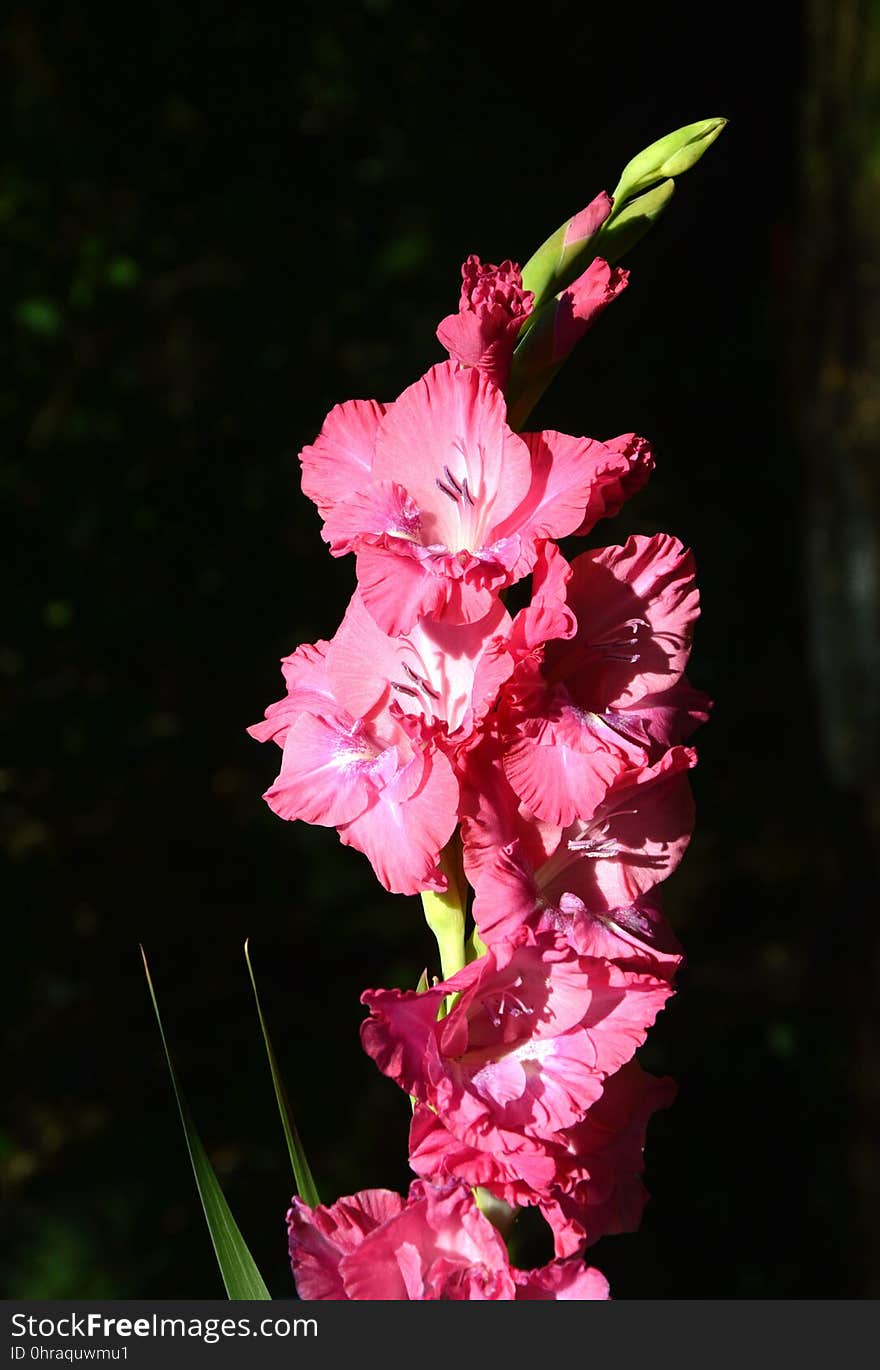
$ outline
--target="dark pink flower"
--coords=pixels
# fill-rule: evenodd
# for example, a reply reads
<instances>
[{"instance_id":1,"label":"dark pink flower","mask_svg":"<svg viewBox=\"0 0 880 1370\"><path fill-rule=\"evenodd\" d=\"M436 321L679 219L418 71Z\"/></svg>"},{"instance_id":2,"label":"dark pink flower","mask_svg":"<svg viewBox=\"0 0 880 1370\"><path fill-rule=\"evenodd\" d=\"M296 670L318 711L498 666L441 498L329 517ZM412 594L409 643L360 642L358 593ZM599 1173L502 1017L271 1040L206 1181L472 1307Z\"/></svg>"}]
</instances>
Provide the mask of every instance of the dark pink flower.
<instances>
[{"instance_id":1,"label":"dark pink flower","mask_svg":"<svg viewBox=\"0 0 880 1370\"><path fill-rule=\"evenodd\" d=\"M477 369L446 363L436 366L389 407L366 403L339 407L331 413L316 443L302 451L303 487L325 516L324 536L334 554L356 553L359 588L365 606L383 631L394 636L408 631L419 618L442 617L448 624L473 623L489 614L498 592L532 570L542 541L583 529L607 510L602 491L608 485L611 508L632 478L633 455L595 441L551 432L517 435L508 427L503 396Z\"/></svg>"},{"instance_id":2,"label":"dark pink flower","mask_svg":"<svg viewBox=\"0 0 880 1370\"><path fill-rule=\"evenodd\" d=\"M530 669L519 669L504 693L499 719L505 775L521 803L542 821L561 827L594 819L608 792L627 786L674 741L678 741L705 713L706 700L682 682L694 624L699 611L691 556L675 538L661 535L630 538L625 546L584 553L573 562L564 602L577 621L577 633L559 633L532 662ZM555 594L565 582L558 573L553 580Z\"/></svg>"},{"instance_id":3,"label":"dark pink flower","mask_svg":"<svg viewBox=\"0 0 880 1370\"><path fill-rule=\"evenodd\" d=\"M663 922L640 910L640 900L676 868L690 839L695 813L686 773L697 759L692 748L676 746L663 753L658 763L638 769L610 788L590 819L578 819L561 831L554 845L545 827L542 845L522 841L523 825L506 809L495 806L494 836L500 837L505 816L511 838L470 869L475 890L474 917L485 942L508 939L518 926L553 927L566 934L581 954L610 955L595 944L598 927L614 923L625 929L627 938L641 927L654 940ZM660 942L669 942L664 932Z\"/></svg>"},{"instance_id":4,"label":"dark pink flower","mask_svg":"<svg viewBox=\"0 0 880 1370\"><path fill-rule=\"evenodd\" d=\"M406 1201L388 1190L368 1190L339 1200L331 1206L312 1209L294 1197L288 1216L290 1256L299 1295L304 1300L511 1300L519 1298L557 1298L608 1299L608 1285L598 1271L585 1268L580 1261L555 1262L539 1271L514 1271L501 1236L476 1205L472 1192L458 1182L436 1186L415 1180Z\"/></svg>"},{"instance_id":5,"label":"dark pink flower","mask_svg":"<svg viewBox=\"0 0 880 1370\"><path fill-rule=\"evenodd\" d=\"M455 1135L480 1147L506 1145L503 1134L544 1139L575 1123L602 1092L603 1080L630 1059L672 991L670 985L654 976L623 969L601 958L580 957L568 943L551 931L532 935L523 929L507 944L496 946L446 982L422 993L393 990L366 991L361 998L372 1014L360 1028L364 1048L381 1070L411 1095L435 1108ZM458 996L449 1014L437 1022L439 1006L451 994Z\"/></svg>"},{"instance_id":6,"label":"dark pink flower","mask_svg":"<svg viewBox=\"0 0 880 1370\"><path fill-rule=\"evenodd\" d=\"M417 1174L437 1182L455 1177L470 1185L480 1186L513 1207L537 1206L553 1229L557 1256L569 1256L605 1235L636 1230L648 1196L641 1179L646 1126L653 1112L670 1105L676 1092L673 1080L648 1075L632 1060L605 1081L602 1092L580 1122L548 1139L505 1137L506 1146L484 1145L461 1140L439 1115L420 1103L414 1111L410 1134L410 1163Z\"/></svg>"},{"instance_id":7,"label":"dark pink flower","mask_svg":"<svg viewBox=\"0 0 880 1370\"><path fill-rule=\"evenodd\" d=\"M501 390L506 385L516 339L523 322L532 310L533 294L523 289L520 267L508 260L497 266L482 263L477 255L470 255L462 267L462 284L459 311L446 317L437 328L437 337L453 360L480 370Z\"/></svg>"},{"instance_id":8,"label":"dark pink flower","mask_svg":"<svg viewBox=\"0 0 880 1370\"><path fill-rule=\"evenodd\" d=\"M535 376L561 363L614 299L627 287L629 275L627 270L610 266L604 259L597 257L575 281L544 306L535 316L535 323L525 338L523 368L525 376Z\"/></svg>"}]
</instances>

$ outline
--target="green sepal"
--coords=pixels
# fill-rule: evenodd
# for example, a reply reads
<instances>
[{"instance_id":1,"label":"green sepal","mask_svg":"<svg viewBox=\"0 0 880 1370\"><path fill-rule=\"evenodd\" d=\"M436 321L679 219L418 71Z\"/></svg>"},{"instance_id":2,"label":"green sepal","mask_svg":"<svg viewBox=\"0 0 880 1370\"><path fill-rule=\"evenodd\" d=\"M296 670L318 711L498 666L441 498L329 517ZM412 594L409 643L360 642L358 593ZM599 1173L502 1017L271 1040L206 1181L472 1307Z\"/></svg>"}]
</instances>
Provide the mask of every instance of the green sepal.
<instances>
[{"instance_id":1,"label":"green sepal","mask_svg":"<svg viewBox=\"0 0 880 1370\"><path fill-rule=\"evenodd\" d=\"M667 179L626 204L619 213L612 214L600 230L593 241L594 255L604 258L611 265L617 264L649 230L666 209L674 193L676 183L671 179Z\"/></svg>"},{"instance_id":2,"label":"green sepal","mask_svg":"<svg viewBox=\"0 0 880 1370\"><path fill-rule=\"evenodd\" d=\"M257 988L250 956L248 938L244 945L244 953L251 983L281 1121L293 1171L297 1195L313 1209L321 1202L293 1115L268 1031Z\"/></svg>"},{"instance_id":3,"label":"green sepal","mask_svg":"<svg viewBox=\"0 0 880 1370\"><path fill-rule=\"evenodd\" d=\"M224 1286L230 1300L267 1300L271 1297L233 1217L193 1121L181 1089L169 1050L145 953L140 947L150 996L199 1194Z\"/></svg>"}]
</instances>

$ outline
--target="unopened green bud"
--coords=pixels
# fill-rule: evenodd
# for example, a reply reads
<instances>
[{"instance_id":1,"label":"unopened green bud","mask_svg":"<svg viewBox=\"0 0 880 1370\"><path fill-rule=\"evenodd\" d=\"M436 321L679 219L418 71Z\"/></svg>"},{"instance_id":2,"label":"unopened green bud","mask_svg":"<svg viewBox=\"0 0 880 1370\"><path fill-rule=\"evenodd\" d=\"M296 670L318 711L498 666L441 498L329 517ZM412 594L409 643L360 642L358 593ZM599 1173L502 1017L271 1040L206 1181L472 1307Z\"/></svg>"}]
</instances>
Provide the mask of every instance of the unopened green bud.
<instances>
[{"instance_id":1,"label":"unopened green bud","mask_svg":"<svg viewBox=\"0 0 880 1370\"><path fill-rule=\"evenodd\" d=\"M624 169L614 193L614 218L619 214L627 202L661 182L682 174L694 166L719 135L728 121L723 118L711 118L685 126L656 141L630 161Z\"/></svg>"}]
</instances>

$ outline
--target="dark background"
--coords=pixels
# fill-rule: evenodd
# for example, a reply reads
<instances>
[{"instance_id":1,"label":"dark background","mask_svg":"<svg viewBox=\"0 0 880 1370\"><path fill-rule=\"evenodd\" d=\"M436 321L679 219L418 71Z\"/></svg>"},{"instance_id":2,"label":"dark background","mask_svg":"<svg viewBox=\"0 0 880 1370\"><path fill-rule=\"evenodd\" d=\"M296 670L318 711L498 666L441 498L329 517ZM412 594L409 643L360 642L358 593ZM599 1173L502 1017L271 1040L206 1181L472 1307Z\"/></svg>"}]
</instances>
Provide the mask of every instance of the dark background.
<instances>
[{"instance_id":1,"label":"dark background","mask_svg":"<svg viewBox=\"0 0 880 1370\"><path fill-rule=\"evenodd\" d=\"M366 985L411 984L432 954L417 900L384 896L364 859L326 830L282 823L260 802L278 759L243 731L281 691L278 657L334 630L353 584L353 563L326 554L315 509L299 490L296 456L337 400L394 396L441 355L433 329L456 301L462 258L524 258L654 138L692 120L723 113L732 122L699 166L682 178L667 216L630 255L631 287L580 347L536 413L537 424L603 437L635 428L656 442L659 466L649 486L593 543L667 529L694 546L704 603L690 674L718 703L699 740L698 830L665 902L690 957L677 997L652 1034L643 1062L680 1080L678 1103L652 1124L648 1148L649 1208L640 1234L604 1240L592 1253L619 1297L860 1297L879 1293L878 1222L875 878L869 853L876 828L876 402L871 405L876 309L876 4L659 7L653 12L541 1L523 25L502 5L327 0L284 7L10 5L2 34L8 72L0 183L3 349L0 383L10 596L1 665L9 729L2 773L5 857L2 1287L6 1296L211 1296L221 1292L157 1040L136 944L144 941L189 1101L238 1219L274 1295L291 1293L283 1217L292 1186L242 956L245 935L318 1184L327 1200L366 1186L405 1187L408 1102L359 1052L360 993Z\"/></svg>"}]
</instances>

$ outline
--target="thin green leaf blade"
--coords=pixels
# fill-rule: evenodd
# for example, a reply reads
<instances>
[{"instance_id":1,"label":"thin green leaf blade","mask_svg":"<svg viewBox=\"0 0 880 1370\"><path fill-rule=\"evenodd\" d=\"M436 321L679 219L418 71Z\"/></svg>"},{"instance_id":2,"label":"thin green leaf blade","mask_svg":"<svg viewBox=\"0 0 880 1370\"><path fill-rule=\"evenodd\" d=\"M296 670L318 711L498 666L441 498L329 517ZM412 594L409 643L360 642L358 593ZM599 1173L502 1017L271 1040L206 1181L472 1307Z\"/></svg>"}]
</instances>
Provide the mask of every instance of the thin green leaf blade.
<instances>
[{"instance_id":1,"label":"thin green leaf blade","mask_svg":"<svg viewBox=\"0 0 880 1370\"><path fill-rule=\"evenodd\" d=\"M313 1208L321 1202L299 1133L297 1129L271 1041L260 1001L250 957L249 940L244 943L244 952L273 1083L277 1104L292 1166L298 1196Z\"/></svg>"},{"instance_id":2,"label":"thin green leaf blade","mask_svg":"<svg viewBox=\"0 0 880 1370\"><path fill-rule=\"evenodd\" d=\"M170 1053L145 952L141 945L145 975L184 1132L197 1187L223 1282L230 1300L267 1300L271 1297L233 1217L209 1159L194 1124L180 1086Z\"/></svg>"}]
</instances>

